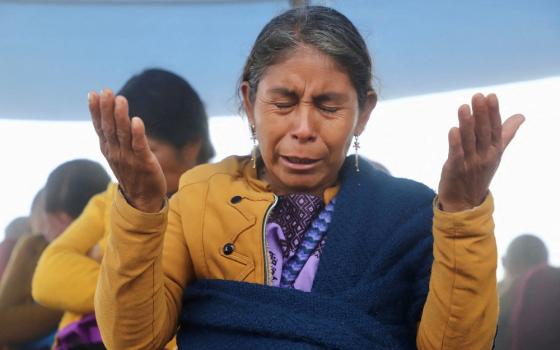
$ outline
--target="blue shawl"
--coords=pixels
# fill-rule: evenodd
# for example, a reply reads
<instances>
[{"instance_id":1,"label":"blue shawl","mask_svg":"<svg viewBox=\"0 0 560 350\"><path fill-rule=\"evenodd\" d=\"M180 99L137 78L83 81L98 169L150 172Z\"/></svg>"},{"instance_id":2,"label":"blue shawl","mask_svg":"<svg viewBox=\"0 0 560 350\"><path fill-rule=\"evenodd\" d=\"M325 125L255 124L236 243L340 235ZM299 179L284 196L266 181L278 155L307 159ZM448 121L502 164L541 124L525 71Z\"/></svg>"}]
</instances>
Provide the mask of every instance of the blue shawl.
<instances>
[{"instance_id":1,"label":"blue shawl","mask_svg":"<svg viewBox=\"0 0 560 350\"><path fill-rule=\"evenodd\" d=\"M348 157L339 174L341 185L334 214L327 233L327 240L315 278L311 293L241 282L218 280L199 280L185 289L177 339L180 349L403 349L415 349L416 330L427 295L432 260L432 228L434 192L425 186L410 180L394 178L373 168L366 159L362 159L359 174L354 169L353 159Z\"/></svg>"}]
</instances>

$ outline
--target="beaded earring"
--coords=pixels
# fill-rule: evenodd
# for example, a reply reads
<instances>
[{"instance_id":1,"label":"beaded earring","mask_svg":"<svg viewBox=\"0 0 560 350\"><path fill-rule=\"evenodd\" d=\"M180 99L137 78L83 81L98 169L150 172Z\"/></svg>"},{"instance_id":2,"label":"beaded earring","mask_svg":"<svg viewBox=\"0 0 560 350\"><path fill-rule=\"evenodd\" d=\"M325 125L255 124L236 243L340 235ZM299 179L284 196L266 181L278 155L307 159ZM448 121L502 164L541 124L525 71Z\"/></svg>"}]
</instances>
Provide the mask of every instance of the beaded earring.
<instances>
[{"instance_id":1,"label":"beaded earring","mask_svg":"<svg viewBox=\"0 0 560 350\"><path fill-rule=\"evenodd\" d=\"M359 160L358 151L360 147L360 144L358 140L358 135L354 135L354 141L353 146L355 150L355 168L357 173L360 172L359 167Z\"/></svg>"},{"instance_id":2,"label":"beaded earring","mask_svg":"<svg viewBox=\"0 0 560 350\"><path fill-rule=\"evenodd\" d=\"M251 138L253 143L253 147L251 153L252 168L256 168L257 154L257 144L256 139L257 141L256 134L255 125L253 124L250 125L251 133Z\"/></svg>"}]
</instances>

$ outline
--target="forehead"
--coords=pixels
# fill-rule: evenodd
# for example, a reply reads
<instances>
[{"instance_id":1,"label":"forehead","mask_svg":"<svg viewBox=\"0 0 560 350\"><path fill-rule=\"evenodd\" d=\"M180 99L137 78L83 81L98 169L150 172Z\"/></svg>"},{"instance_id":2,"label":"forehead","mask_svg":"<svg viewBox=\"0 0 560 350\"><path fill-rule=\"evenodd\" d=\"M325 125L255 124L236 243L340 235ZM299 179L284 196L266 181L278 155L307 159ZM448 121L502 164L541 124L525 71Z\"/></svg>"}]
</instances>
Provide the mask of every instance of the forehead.
<instances>
[{"instance_id":1,"label":"forehead","mask_svg":"<svg viewBox=\"0 0 560 350\"><path fill-rule=\"evenodd\" d=\"M331 57L312 47L304 46L300 46L287 53L285 57L279 62L268 67L265 72L258 87L265 93L273 93L279 88L285 88L300 93L305 91L316 92L322 92L327 91L355 94L355 90L352 85L348 74L342 69L338 65Z\"/></svg>"}]
</instances>

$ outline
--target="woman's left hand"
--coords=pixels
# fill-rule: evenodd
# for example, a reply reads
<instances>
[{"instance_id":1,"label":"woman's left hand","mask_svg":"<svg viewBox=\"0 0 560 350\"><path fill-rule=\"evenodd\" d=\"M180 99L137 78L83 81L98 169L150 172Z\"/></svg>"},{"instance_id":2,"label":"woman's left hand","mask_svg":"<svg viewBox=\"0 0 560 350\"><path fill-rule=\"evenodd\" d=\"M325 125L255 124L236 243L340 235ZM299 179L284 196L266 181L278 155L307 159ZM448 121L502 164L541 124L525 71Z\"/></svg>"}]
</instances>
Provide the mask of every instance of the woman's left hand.
<instances>
[{"instance_id":1,"label":"woman's left hand","mask_svg":"<svg viewBox=\"0 0 560 350\"><path fill-rule=\"evenodd\" d=\"M492 179L497 169L504 151L525 119L522 115L518 114L511 116L502 124L497 96L492 94L485 97L481 94L475 94L472 99L472 114L469 105L463 105L458 109L459 127L452 128L449 133L449 155L443 167L438 191L439 200L442 210L450 212L457 212L473 208L480 205L485 199Z\"/></svg>"}]
</instances>

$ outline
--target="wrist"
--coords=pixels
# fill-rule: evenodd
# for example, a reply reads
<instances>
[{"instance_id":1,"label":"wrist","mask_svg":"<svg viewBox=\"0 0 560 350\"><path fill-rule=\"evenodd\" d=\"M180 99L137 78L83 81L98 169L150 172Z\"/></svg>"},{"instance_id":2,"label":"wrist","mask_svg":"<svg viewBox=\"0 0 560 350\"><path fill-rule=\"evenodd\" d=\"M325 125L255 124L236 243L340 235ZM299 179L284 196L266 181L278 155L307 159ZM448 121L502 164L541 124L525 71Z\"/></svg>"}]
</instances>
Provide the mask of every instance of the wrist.
<instances>
[{"instance_id":1,"label":"wrist","mask_svg":"<svg viewBox=\"0 0 560 350\"><path fill-rule=\"evenodd\" d=\"M438 209L443 211L452 213L455 212L459 212L463 211L470 210L479 206L483 203L488 195L489 191L487 191L478 202L473 200L469 201L451 201L442 199L441 195L437 197L437 202L436 202Z\"/></svg>"},{"instance_id":2,"label":"wrist","mask_svg":"<svg viewBox=\"0 0 560 350\"><path fill-rule=\"evenodd\" d=\"M147 198L149 199L138 197L140 198L135 198L127 194L119 184L118 188L123 197L129 205L140 211L148 213L155 213L160 211L164 206L165 202L165 198Z\"/></svg>"}]
</instances>

